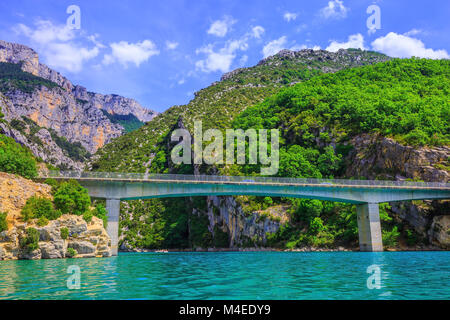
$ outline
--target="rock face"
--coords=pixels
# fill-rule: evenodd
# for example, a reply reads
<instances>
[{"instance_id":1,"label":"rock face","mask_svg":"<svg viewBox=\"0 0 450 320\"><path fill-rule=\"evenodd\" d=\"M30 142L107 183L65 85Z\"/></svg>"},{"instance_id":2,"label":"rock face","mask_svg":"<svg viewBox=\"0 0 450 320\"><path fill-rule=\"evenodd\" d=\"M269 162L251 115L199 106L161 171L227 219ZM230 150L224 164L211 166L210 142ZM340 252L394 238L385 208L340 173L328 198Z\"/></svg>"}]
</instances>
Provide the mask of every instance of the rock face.
<instances>
[{"instance_id":1,"label":"rock face","mask_svg":"<svg viewBox=\"0 0 450 320\"><path fill-rule=\"evenodd\" d=\"M346 176L363 177L370 179L381 179L394 180L417 179L432 182L450 182L449 170L444 169L449 167L450 147L439 147L431 148L423 147L417 148L403 145L389 138L364 134L353 138L350 143L354 148L348 155ZM410 226L431 244L439 246L446 249L450 248L449 240L450 232L449 224L450 218L450 201L418 201L408 202L401 202L391 203L392 210L396 217Z\"/></svg>"},{"instance_id":2,"label":"rock face","mask_svg":"<svg viewBox=\"0 0 450 320\"><path fill-rule=\"evenodd\" d=\"M22 45L0 41L0 62L21 63L22 70L55 83L56 87L50 88L43 85L34 89L31 93L22 91L15 88L3 88L3 94L0 98L0 106L8 122L14 119L20 120L24 117L31 119L40 127L54 130L58 135L66 138L70 142L79 142L88 152L93 153L114 138L124 134L124 128L120 124L112 122L103 112L113 115L134 115L143 122L151 120L157 113L143 107L135 100L115 95L105 95L89 92L83 87L74 85L59 73L40 63L37 53L32 49ZM18 136L17 133L2 129L4 134ZM42 131L43 139L52 144L46 133ZM79 169L69 161L69 165L74 169ZM36 146L34 152L43 154L43 150L38 151ZM63 157L58 157L60 163L64 161ZM47 146L54 150L54 146Z\"/></svg>"},{"instance_id":3,"label":"rock face","mask_svg":"<svg viewBox=\"0 0 450 320\"><path fill-rule=\"evenodd\" d=\"M26 259L30 260L41 259L56 259L69 257L67 249L71 248L77 251L75 258L106 257L110 257L111 241L103 226L103 221L97 217L93 217L90 223L85 222L82 217L73 215L64 215L56 220L50 221L48 225L43 227L39 227L33 223L18 223L13 227L7 231L0 232L0 260L9 260ZM39 248L31 252L20 246L20 239L25 237L26 229L31 227L34 228L39 232ZM68 238L64 239L61 235L62 228L67 228L69 232Z\"/></svg>"},{"instance_id":4,"label":"rock face","mask_svg":"<svg viewBox=\"0 0 450 320\"><path fill-rule=\"evenodd\" d=\"M44 184L34 183L34 182L15 175L0 172L0 212L7 212L8 224L11 226L19 219L21 210L24 206L28 198L35 196L51 199L51 186Z\"/></svg>"},{"instance_id":5,"label":"rock face","mask_svg":"<svg viewBox=\"0 0 450 320\"><path fill-rule=\"evenodd\" d=\"M110 256L111 242L101 219L94 216L89 224L81 216L71 215L64 215L42 227L36 225L36 221L25 223L21 221L20 213L29 197L35 196L52 199L51 189L49 185L37 183L14 175L0 172L0 212L7 212L8 230L0 232L0 260L31 259L44 259L63 258L67 257L67 248L74 248L78 253L77 257L105 257ZM29 252L20 246L20 239L25 237L26 229L35 228L39 233L39 249ZM68 237L63 239L60 232L64 228L68 229Z\"/></svg>"},{"instance_id":6,"label":"rock face","mask_svg":"<svg viewBox=\"0 0 450 320\"><path fill-rule=\"evenodd\" d=\"M381 178L395 180L413 179L418 178L425 181L449 182L450 178L449 171L442 169L442 165L448 166L448 160L450 156L450 147L445 147L427 148L425 147L417 148L409 146L404 146L392 139L379 136L374 136L363 134L352 139L351 144L354 148L349 158L346 174L346 176L360 177L362 176L370 179ZM389 174L396 171L396 175Z\"/></svg>"},{"instance_id":7,"label":"rock face","mask_svg":"<svg viewBox=\"0 0 450 320\"><path fill-rule=\"evenodd\" d=\"M210 223L208 229L213 235L217 226L229 235L229 244L230 248L246 246L254 246L260 244L265 246L268 234L277 232L281 225L287 222L289 218L286 212L285 208L277 207L270 208L270 213L265 215L261 212L254 212L246 216L241 207L234 197L224 196L209 196L207 199L207 215Z\"/></svg>"}]
</instances>

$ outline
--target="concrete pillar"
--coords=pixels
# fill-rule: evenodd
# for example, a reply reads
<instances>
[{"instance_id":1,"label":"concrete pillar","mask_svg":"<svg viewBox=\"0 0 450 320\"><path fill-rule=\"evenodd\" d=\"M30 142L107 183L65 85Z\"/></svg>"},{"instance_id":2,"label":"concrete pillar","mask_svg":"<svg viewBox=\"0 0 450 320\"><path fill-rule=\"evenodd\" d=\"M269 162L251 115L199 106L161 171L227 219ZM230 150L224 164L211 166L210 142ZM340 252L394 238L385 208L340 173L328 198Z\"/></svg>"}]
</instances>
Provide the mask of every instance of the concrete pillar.
<instances>
[{"instance_id":1,"label":"concrete pillar","mask_svg":"<svg viewBox=\"0 0 450 320\"><path fill-rule=\"evenodd\" d=\"M365 204L357 205L357 217L358 223L359 239L360 251L368 251L372 252L383 251L382 238L381 227L379 213L379 207L378 203L367 203Z\"/></svg>"},{"instance_id":2,"label":"concrete pillar","mask_svg":"<svg viewBox=\"0 0 450 320\"><path fill-rule=\"evenodd\" d=\"M120 200L116 199L106 199L106 207L108 214L107 232L111 240L111 252L112 256L118 256L118 249L119 227L120 204Z\"/></svg>"}]
</instances>

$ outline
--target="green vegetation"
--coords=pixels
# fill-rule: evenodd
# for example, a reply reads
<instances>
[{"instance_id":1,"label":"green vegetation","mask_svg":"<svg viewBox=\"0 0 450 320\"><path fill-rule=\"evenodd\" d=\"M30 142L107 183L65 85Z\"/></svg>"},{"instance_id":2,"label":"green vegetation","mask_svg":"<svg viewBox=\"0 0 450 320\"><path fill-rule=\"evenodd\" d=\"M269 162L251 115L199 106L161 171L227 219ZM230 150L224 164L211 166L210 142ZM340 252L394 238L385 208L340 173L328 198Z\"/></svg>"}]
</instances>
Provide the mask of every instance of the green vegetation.
<instances>
[{"instance_id":1,"label":"green vegetation","mask_svg":"<svg viewBox=\"0 0 450 320\"><path fill-rule=\"evenodd\" d=\"M262 103L247 109L235 120L235 126L242 128L283 128L282 136L291 144L295 143L304 146L314 146L314 137L324 140L334 139L340 144L356 134L366 133L375 133L394 138L409 145L445 145L450 143L450 105L448 99L450 88L450 62L446 60L404 59L394 59L394 60L376 65L344 70L338 73L322 75L304 83L283 90ZM327 139L323 139L324 133L321 129L327 129Z\"/></svg>"},{"instance_id":2,"label":"green vegetation","mask_svg":"<svg viewBox=\"0 0 450 320\"><path fill-rule=\"evenodd\" d=\"M138 129L144 125L145 123L140 121L135 115L131 114L125 115L113 114L113 115L102 109L103 114L113 123L117 123L121 125L124 129L124 132L127 133L134 131Z\"/></svg>"},{"instance_id":3,"label":"green vegetation","mask_svg":"<svg viewBox=\"0 0 450 320\"><path fill-rule=\"evenodd\" d=\"M36 177L37 175L36 161L31 152L26 148L17 143L11 138L4 135L0 134L0 171L19 175L29 179Z\"/></svg>"},{"instance_id":4,"label":"green vegetation","mask_svg":"<svg viewBox=\"0 0 450 320\"><path fill-rule=\"evenodd\" d=\"M75 249L71 248L68 248L66 252L66 256L67 258L71 258L75 257L78 253Z\"/></svg>"},{"instance_id":5,"label":"green vegetation","mask_svg":"<svg viewBox=\"0 0 450 320\"><path fill-rule=\"evenodd\" d=\"M28 228L24 237L20 237L19 244L22 250L24 250L28 252L31 252L38 249L39 247L39 243L38 245L39 239L39 231L38 231L34 228Z\"/></svg>"},{"instance_id":6,"label":"green vegetation","mask_svg":"<svg viewBox=\"0 0 450 320\"><path fill-rule=\"evenodd\" d=\"M60 230L60 234L62 239L65 240L68 238L69 234L69 229L66 227L62 227Z\"/></svg>"},{"instance_id":7,"label":"green vegetation","mask_svg":"<svg viewBox=\"0 0 450 320\"><path fill-rule=\"evenodd\" d=\"M49 221L45 216L41 216L41 218L40 216L37 222L37 224L39 227L43 227L47 225L48 225Z\"/></svg>"},{"instance_id":8,"label":"green vegetation","mask_svg":"<svg viewBox=\"0 0 450 320\"><path fill-rule=\"evenodd\" d=\"M56 83L50 81L34 75L30 73L22 71L22 63L17 64L2 62L0 62L0 92L5 93L11 90L19 90L26 93L31 93L37 88L44 86L50 89L54 88L59 87Z\"/></svg>"},{"instance_id":9,"label":"green vegetation","mask_svg":"<svg viewBox=\"0 0 450 320\"><path fill-rule=\"evenodd\" d=\"M22 208L21 215L24 221L27 222L33 219L39 219L43 217L49 220L55 220L61 216L61 211L55 209L53 202L50 199L34 196L29 198L26 203L24 207Z\"/></svg>"},{"instance_id":10,"label":"green vegetation","mask_svg":"<svg viewBox=\"0 0 450 320\"><path fill-rule=\"evenodd\" d=\"M59 136L57 132L50 128L44 128L38 125L32 120L28 118L23 116L21 120L17 119L14 119L10 121L9 125L20 132L28 139L28 142L36 144L40 146L45 146L41 140L36 134L42 129L48 130L50 134L53 141L61 148L65 155L74 160L83 162L90 158L91 154L82 146L80 142L69 142L65 137Z\"/></svg>"},{"instance_id":11,"label":"green vegetation","mask_svg":"<svg viewBox=\"0 0 450 320\"><path fill-rule=\"evenodd\" d=\"M353 149L351 138L363 134L381 135L393 138L403 144L437 146L450 144L450 105L448 99L450 88L449 60L397 59L373 65L367 65L330 74L320 74L323 66L336 70L343 69L333 61L310 61L306 65L313 66L311 70L286 59L275 59L273 63L265 62L253 68L239 70L229 77L197 93L189 105L173 107L136 131L118 138L98 152L99 158L93 164L94 170L109 171L149 172L190 174L193 168L188 166L174 166L170 161L169 134L180 118L191 132L194 119L203 119L203 129L230 127L244 129L280 129L280 165L278 176L304 178L346 178L346 159ZM131 202L121 207L121 231L130 247L151 248L174 248L218 246L228 243L228 235L218 228L211 233L205 220L206 202L204 197L189 199L156 199ZM272 206L287 206L290 219L276 233L268 235L267 246L286 248L309 246L330 248L342 245L357 247L358 233L355 206L318 200L266 197L247 197L241 204L248 218L257 210L260 223L271 215L260 211ZM380 210L383 227L383 238L387 247L396 245L401 237L409 237L406 229L392 219L391 209L386 205L381 205ZM204 166L199 171L208 174L244 175L259 175L260 165ZM245 239L245 245L258 245L262 239ZM374 62L386 59L371 52ZM288 87L283 86L298 81L302 82ZM349 55L361 52L350 49Z\"/></svg>"},{"instance_id":12,"label":"green vegetation","mask_svg":"<svg viewBox=\"0 0 450 320\"><path fill-rule=\"evenodd\" d=\"M71 181L61 183L54 192L54 204L57 209L61 210L62 214L69 214L82 215L89 210L91 202L87 189L80 186L78 182L74 180L69 180Z\"/></svg>"},{"instance_id":13,"label":"green vegetation","mask_svg":"<svg viewBox=\"0 0 450 320\"><path fill-rule=\"evenodd\" d=\"M7 222L7 213L4 212L0 212L0 232L2 232L8 229Z\"/></svg>"},{"instance_id":14,"label":"green vegetation","mask_svg":"<svg viewBox=\"0 0 450 320\"><path fill-rule=\"evenodd\" d=\"M93 216L94 216L102 220L104 228L108 227L107 226L108 216L107 211L104 205L102 204L97 204L94 208L94 209L90 211L90 215ZM92 217L91 218L92 220Z\"/></svg>"}]
</instances>

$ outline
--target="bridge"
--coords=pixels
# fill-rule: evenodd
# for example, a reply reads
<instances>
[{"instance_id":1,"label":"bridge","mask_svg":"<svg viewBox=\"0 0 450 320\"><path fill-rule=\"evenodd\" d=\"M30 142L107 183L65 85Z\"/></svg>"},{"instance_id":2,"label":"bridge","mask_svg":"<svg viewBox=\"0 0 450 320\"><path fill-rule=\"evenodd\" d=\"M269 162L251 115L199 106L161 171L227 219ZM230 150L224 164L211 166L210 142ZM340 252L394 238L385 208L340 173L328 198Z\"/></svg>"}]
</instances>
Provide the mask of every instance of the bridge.
<instances>
[{"instance_id":1,"label":"bridge","mask_svg":"<svg viewBox=\"0 0 450 320\"><path fill-rule=\"evenodd\" d=\"M120 208L120 201L168 197L211 196L232 196L243 195L306 198L356 204L360 251L383 251L380 220L378 203L415 200L450 199L450 183L428 182L369 180L306 179L293 178L225 176L152 174L136 173L111 173L99 172L51 171L39 178L67 179L74 179L88 189L91 197L106 199L106 208L108 212L108 221L107 230L112 242L112 255L118 255L118 227Z\"/></svg>"}]
</instances>

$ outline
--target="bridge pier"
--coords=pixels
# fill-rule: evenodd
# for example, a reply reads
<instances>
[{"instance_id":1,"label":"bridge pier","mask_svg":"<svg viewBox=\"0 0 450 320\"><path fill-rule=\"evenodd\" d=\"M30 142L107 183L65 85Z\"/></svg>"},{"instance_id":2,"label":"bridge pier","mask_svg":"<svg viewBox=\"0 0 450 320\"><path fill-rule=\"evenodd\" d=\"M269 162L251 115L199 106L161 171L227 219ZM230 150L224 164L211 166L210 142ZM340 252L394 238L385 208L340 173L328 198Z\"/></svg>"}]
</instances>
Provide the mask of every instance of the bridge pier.
<instances>
[{"instance_id":1,"label":"bridge pier","mask_svg":"<svg viewBox=\"0 0 450 320\"><path fill-rule=\"evenodd\" d=\"M120 204L120 200L116 199L106 199L106 207L108 214L108 221L106 230L108 234L111 239L111 256L118 256L118 248L119 226Z\"/></svg>"},{"instance_id":2,"label":"bridge pier","mask_svg":"<svg viewBox=\"0 0 450 320\"><path fill-rule=\"evenodd\" d=\"M359 236L360 251L364 251L377 252L383 251L382 238L381 227L379 213L379 207L378 203L368 203L364 204L356 205Z\"/></svg>"}]
</instances>

